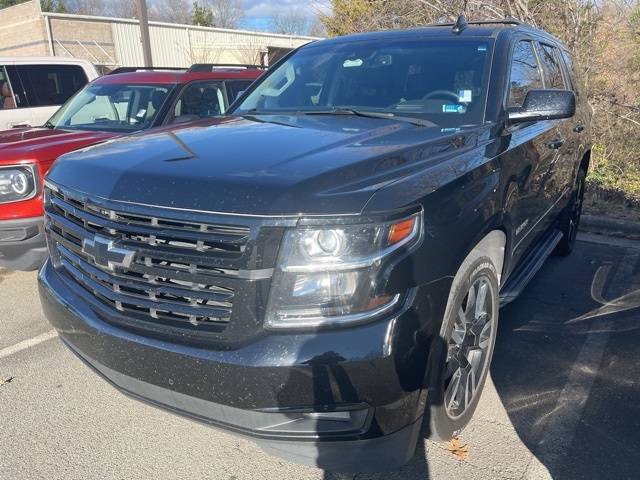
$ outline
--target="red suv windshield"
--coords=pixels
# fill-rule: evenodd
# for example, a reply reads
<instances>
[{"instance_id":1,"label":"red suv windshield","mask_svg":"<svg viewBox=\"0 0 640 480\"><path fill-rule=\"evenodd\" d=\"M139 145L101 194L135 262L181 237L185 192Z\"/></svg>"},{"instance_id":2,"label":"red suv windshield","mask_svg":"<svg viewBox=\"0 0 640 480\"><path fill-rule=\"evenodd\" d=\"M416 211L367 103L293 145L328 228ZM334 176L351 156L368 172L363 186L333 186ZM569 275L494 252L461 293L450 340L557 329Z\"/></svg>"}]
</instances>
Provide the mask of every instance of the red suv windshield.
<instances>
[{"instance_id":1,"label":"red suv windshield","mask_svg":"<svg viewBox=\"0 0 640 480\"><path fill-rule=\"evenodd\" d=\"M171 85L154 85L108 84L91 84L86 87L56 112L47 124L50 128L123 132L131 132L151 127L158 113L175 86Z\"/></svg>"}]
</instances>

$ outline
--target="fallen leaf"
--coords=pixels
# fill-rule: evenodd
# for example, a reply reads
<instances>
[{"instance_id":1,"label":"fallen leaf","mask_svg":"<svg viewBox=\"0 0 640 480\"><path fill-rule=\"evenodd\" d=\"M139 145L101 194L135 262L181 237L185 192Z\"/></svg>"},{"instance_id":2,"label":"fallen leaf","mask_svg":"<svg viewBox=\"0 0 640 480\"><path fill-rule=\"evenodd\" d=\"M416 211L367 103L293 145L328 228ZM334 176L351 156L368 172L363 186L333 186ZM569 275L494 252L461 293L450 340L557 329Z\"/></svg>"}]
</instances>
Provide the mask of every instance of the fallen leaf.
<instances>
[{"instance_id":1,"label":"fallen leaf","mask_svg":"<svg viewBox=\"0 0 640 480\"><path fill-rule=\"evenodd\" d=\"M447 446L447 450L455 456L460 460L464 460L468 458L469 454L469 448L467 443L463 445L458 437L454 437L448 442Z\"/></svg>"},{"instance_id":2,"label":"fallen leaf","mask_svg":"<svg viewBox=\"0 0 640 480\"><path fill-rule=\"evenodd\" d=\"M6 378L0 378L0 386L10 383L13 379L15 377L10 377Z\"/></svg>"}]
</instances>

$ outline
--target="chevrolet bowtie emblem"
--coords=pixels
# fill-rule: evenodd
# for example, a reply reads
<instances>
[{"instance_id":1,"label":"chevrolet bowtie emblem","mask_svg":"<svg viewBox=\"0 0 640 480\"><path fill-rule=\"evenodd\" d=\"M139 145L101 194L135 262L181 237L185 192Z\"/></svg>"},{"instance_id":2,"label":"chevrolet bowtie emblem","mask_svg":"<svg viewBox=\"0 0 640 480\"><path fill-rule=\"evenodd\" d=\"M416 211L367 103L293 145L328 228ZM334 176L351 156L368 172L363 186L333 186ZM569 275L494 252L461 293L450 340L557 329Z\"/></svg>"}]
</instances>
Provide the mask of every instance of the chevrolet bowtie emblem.
<instances>
[{"instance_id":1,"label":"chevrolet bowtie emblem","mask_svg":"<svg viewBox=\"0 0 640 480\"><path fill-rule=\"evenodd\" d=\"M82 243L82 249L85 254L94 260L95 264L113 271L117 267L128 268L131 264L135 256L135 252L117 246L115 241L107 238L97 235L92 238L85 238Z\"/></svg>"}]
</instances>

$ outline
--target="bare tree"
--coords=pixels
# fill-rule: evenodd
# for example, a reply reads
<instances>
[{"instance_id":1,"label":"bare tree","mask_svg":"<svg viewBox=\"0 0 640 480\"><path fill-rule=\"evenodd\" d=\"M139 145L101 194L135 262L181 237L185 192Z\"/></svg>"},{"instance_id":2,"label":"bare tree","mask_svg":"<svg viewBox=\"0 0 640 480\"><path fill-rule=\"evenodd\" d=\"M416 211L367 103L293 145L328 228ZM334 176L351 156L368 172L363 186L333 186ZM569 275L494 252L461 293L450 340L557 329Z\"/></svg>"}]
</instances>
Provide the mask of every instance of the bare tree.
<instances>
[{"instance_id":1,"label":"bare tree","mask_svg":"<svg viewBox=\"0 0 640 480\"><path fill-rule=\"evenodd\" d=\"M100 16L107 15L107 8L104 0L68 0L64 2L66 9L69 13Z\"/></svg>"},{"instance_id":2,"label":"bare tree","mask_svg":"<svg viewBox=\"0 0 640 480\"><path fill-rule=\"evenodd\" d=\"M300 9L291 9L287 11L274 14L269 21L271 30L275 33L285 34L308 35L313 25L312 19Z\"/></svg>"},{"instance_id":3,"label":"bare tree","mask_svg":"<svg viewBox=\"0 0 640 480\"><path fill-rule=\"evenodd\" d=\"M162 0L164 1L155 2L150 12L150 18L156 21L168 22L169 23L190 24L192 20L192 3L188 0Z\"/></svg>"},{"instance_id":4,"label":"bare tree","mask_svg":"<svg viewBox=\"0 0 640 480\"><path fill-rule=\"evenodd\" d=\"M238 27L244 18L244 11L241 0L206 0L208 1L201 2L208 7L213 14L212 21L212 26L222 28L238 28Z\"/></svg>"}]
</instances>

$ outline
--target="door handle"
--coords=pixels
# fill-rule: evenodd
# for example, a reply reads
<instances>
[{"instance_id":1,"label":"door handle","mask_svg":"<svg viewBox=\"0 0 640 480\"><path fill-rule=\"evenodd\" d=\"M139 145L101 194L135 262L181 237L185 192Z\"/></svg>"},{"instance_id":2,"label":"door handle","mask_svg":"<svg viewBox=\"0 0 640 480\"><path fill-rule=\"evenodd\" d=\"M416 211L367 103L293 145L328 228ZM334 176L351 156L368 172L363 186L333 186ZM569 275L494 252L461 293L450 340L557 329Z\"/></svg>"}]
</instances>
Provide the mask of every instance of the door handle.
<instances>
[{"instance_id":1,"label":"door handle","mask_svg":"<svg viewBox=\"0 0 640 480\"><path fill-rule=\"evenodd\" d=\"M582 124L578 124L574 127L573 131L576 133L580 133L584 131L585 130L585 126Z\"/></svg>"},{"instance_id":2,"label":"door handle","mask_svg":"<svg viewBox=\"0 0 640 480\"><path fill-rule=\"evenodd\" d=\"M552 149L556 150L562 147L562 146L565 142L565 140L560 138L561 139L556 139L548 143L547 145L549 149Z\"/></svg>"}]
</instances>

